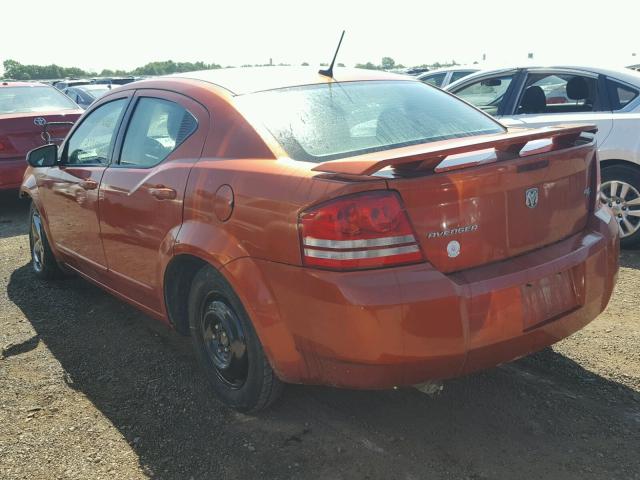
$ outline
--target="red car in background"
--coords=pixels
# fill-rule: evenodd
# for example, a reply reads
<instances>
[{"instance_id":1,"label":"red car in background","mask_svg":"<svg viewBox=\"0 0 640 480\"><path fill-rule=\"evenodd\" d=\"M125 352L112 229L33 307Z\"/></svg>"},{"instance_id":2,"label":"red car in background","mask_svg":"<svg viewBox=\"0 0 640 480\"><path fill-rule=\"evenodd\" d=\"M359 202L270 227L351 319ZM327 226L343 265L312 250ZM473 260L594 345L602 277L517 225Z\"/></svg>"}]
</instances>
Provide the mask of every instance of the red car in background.
<instances>
[{"instance_id":1,"label":"red car in background","mask_svg":"<svg viewBox=\"0 0 640 480\"><path fill-rule=\"evenodd\" d=\"M13 82L0 82L0 190L19 189L27 164L24 157L29 150L58 139L63 139L73 123L84 112L74 102L55 88L41 83ZM46 128L47 124L51 124L51 128Z\"/></svg>"}]
</instances>

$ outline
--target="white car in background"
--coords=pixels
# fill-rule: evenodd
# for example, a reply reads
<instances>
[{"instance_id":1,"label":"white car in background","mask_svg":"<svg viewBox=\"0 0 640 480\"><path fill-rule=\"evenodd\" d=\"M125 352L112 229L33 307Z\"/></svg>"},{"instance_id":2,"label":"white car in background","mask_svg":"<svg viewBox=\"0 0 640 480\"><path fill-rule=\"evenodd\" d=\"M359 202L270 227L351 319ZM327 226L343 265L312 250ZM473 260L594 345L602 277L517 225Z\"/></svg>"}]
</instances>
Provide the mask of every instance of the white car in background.
<instances>
[{"instance_id":1,"label":"white car in background","mask_svg":"<svg viewBox=\"0 0 640 480\"><path fill-rule=\"evenodd\" d=\"M423 82L437 87L442 88L471 74L480 70L478 68L466 67L450 67L441 69L429 71L418 75L417 78Z\"/></svg>"},{"instance_id":2,"label":"white car in background","mask_svg":"<svg viewBox=\"0 0 640 480\"><path fill-rule=\"evenodd\" d=\"M598 126L597 141L602 174L601 200L612 208L619 221L622 247L640 245L640 73L629 69L608 69L593 67L560 67L533 67L511 68L478 72L449 85L445 89L486 112L496 117L504 124L511 127L535 127L559 124L594 124Z\"/></svg>"}]
</instances>

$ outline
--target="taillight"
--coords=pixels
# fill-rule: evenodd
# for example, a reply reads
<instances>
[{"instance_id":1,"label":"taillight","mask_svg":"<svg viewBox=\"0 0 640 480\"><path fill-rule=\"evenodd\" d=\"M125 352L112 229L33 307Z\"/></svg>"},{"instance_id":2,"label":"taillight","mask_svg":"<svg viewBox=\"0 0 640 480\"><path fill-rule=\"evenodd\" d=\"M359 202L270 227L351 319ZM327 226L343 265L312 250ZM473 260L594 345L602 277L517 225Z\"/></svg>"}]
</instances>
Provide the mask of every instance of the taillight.
<instances>
[{"instance_id":1,"label":"taillight","mask_svg":"<svg viewBox=\"0 0 640 480\"><path fill-rule=\"evenodd\" d=\"M366 269L421 262L423 258L411 225L397 193L389 191L377 191L357 194L336 199L301 213L299 220L303 254L304 265L340 270Z\"/></svg>"}]
</instances>

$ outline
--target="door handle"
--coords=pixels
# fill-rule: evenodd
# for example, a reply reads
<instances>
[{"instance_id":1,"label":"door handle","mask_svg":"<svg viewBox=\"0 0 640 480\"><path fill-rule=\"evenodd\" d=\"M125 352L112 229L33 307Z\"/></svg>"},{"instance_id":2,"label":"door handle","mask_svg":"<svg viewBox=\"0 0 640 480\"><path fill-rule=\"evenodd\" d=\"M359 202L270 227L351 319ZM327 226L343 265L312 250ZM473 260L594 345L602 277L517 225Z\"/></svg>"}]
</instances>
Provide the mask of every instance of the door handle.
<instances>
[{"instance_id":1,"label":"door handle","mask_svg":"<svg viewBox=\"0 0 640 480\"><path fill-rule=\"evenodd\" d=\"M152 196L158 200L172 200L176 198L177 194L176 190L172 189L173 188L163 186L162 184L158 186L149 188L149 192Z\"/></svg>"},{"instance_id":2,"label":"door handle","mask_svg":"<svg viewBox=\"0 0 640 480\"><path fill-rule=\"evenodd\" d=\"M79 182L79 186L84 189L87 190L93 190L97 188L98 184L95 180L89 179L88 180L84 180Z\"/></svg>"}]
</instances>

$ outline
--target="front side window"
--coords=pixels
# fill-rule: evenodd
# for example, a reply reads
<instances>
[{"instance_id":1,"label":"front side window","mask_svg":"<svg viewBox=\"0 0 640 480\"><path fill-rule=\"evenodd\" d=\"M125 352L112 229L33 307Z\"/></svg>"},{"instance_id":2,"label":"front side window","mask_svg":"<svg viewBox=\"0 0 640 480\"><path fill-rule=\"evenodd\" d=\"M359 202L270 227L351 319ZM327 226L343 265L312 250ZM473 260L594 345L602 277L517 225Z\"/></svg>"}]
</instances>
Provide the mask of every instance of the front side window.
<instances>
[{"instance_id":1,"label":"front side window","mask_svg":"<svg viewBox=\"0 0 640 480\"><path fill-rule=\"evenodd\" d=\"M516 111L517 114L538 114L588 112L596 111L597 80L596 78L579 75L555 73L557 74L529 74Z\"/></svg>"},{"instance_id":2,"label":"front side window","mask_svg":"<svg viewBox=\"0 0 640 480\"><path fill-rule=\"evenodd\" d=\"M18 87L0 87L0 114L25 113L42 112L64 110L76 110L78 107L70 99L57 89L47 86L22 86Z\"/></svg>"},{"instance_id":3,"label":"front side window","mask_svg":"<svg viewBox=\"0 0 640 480\"><path fill-rule=\"evenodd\" d=\"M237 97L238 106L250 117L263 123L292 159L319 162L377 151L459 137L503 132L504 128L489 117L461 102L449 94L416 81L364 81L312 85L266 91Z\"/></svg>"},{"instance_id":4,"label":"front side window","mask_svg":"<svg viewBox=\"0 0 640 480\"><path fill-rule=\"evenodd\" d=\"M443 73L439 73L425 76L420 79L420 80L427 84L428 84L439 87L443 84L446 74L446 72L441 72Z\"/></svg>"},{"instance_id":5,"label":"front side window","mask_svg":"<svg viewBox=\"0 0 640 480\"><path fill-rule=\"evenodd\" d=\"M123 98L104 104L89 114L74 132L67 142L63 159L63 164L72 165L100 165L108 163L109 155L122 112L128 100Z\"/></svg>"},{"instance_id":6,"label":"front side window","mask_svg":"<svg viewBox=\"0 0 640 480\"><path fill-rule=\"evenodd\" d=\"M482 79L455 90L453 93L464 100L492 115L498 114L499 108L514 77L513 74Z\"/></svg>"},{"instance_id":7,"label":"front side window","mask_svg":"<svg viewBox=\"0 0 640 480\"><path fill-rule=\"evenodd\" d=\"M154 98L143 97L138 101L127 130L119 163L124 166L132 166L144 168L151 167L160 163L195 131L197 124L195 118L184 108L178 104L170 101Z\"/></svg>"}]
</instances>

